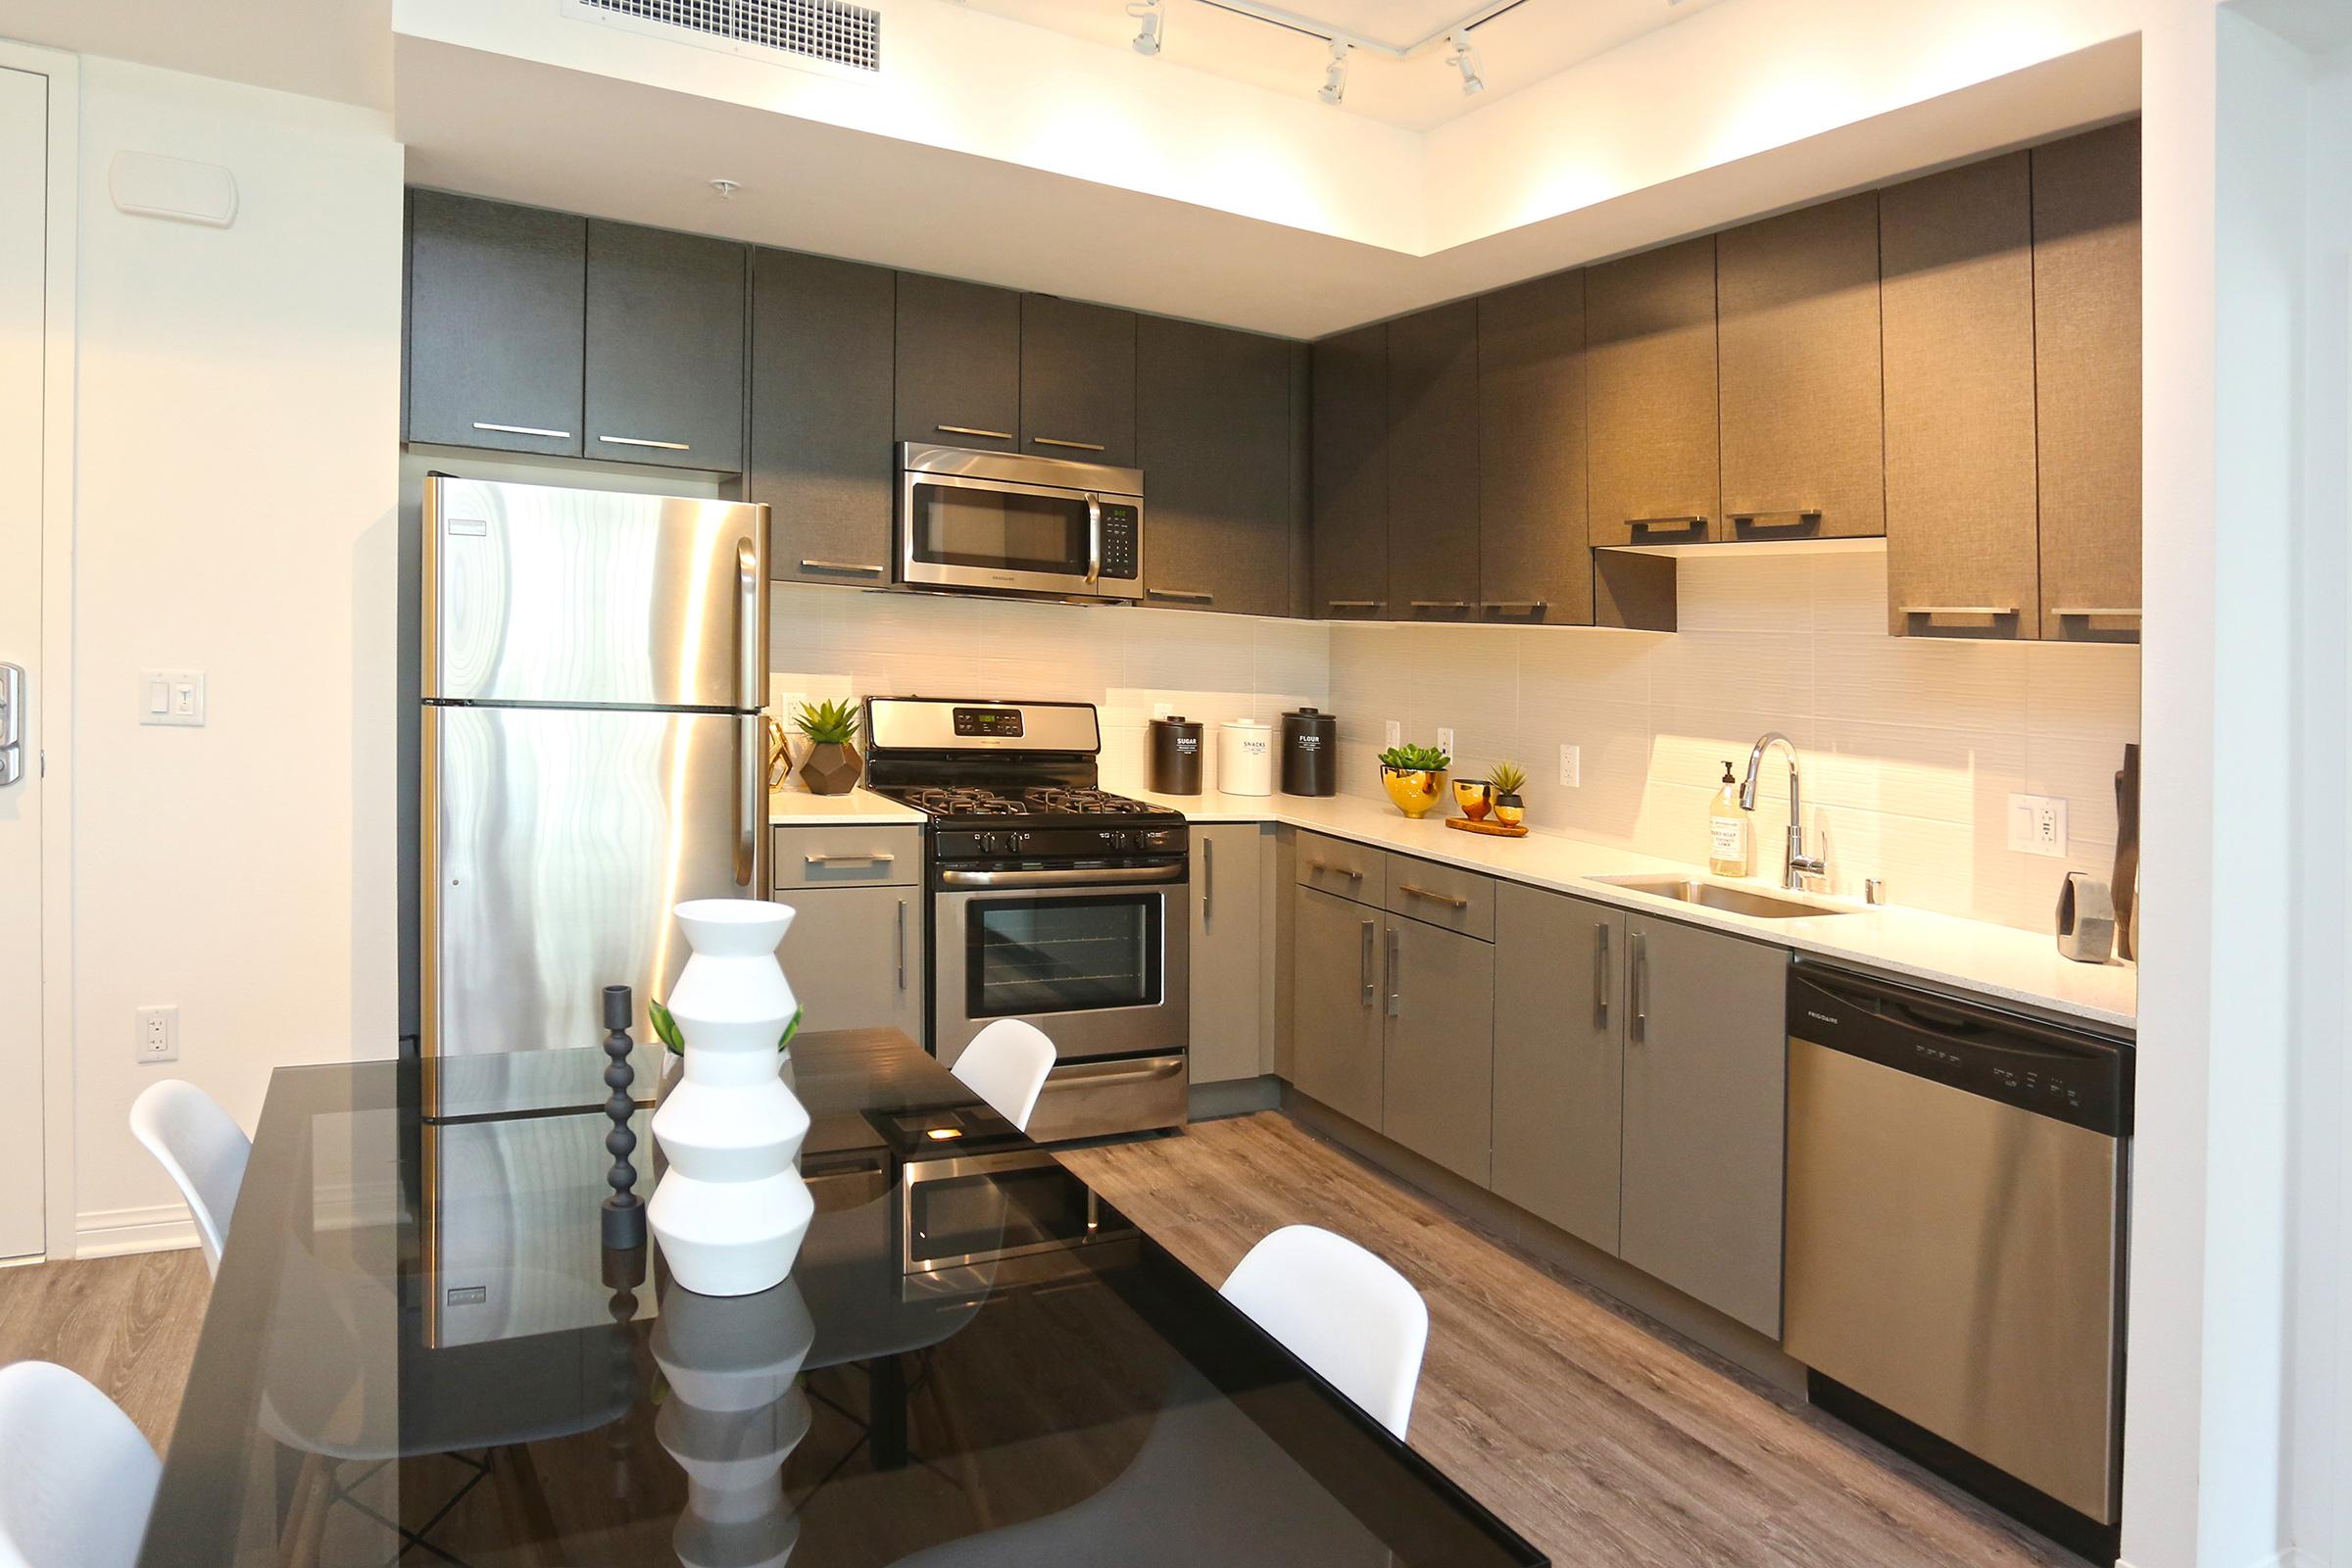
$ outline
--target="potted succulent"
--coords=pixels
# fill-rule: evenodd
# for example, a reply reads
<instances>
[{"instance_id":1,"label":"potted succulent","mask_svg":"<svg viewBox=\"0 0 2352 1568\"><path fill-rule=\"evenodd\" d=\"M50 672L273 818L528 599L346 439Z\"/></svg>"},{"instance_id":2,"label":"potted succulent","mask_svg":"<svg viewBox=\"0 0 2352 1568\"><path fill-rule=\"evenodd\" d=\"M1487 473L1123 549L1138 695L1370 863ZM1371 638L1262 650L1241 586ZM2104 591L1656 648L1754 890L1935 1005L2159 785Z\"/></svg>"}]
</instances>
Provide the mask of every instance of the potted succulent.
<instances>
[{"instance_id":1,"label":"potted succulent","mask_svg":"<svg viewBox=\"0 0 2352 1568\"><path fill-rule=\"evenodd\" d=\"M1527 781L1525 770L1515 762L1501 761L1493 766L1491 781L1494 793L1493 807L1496 820L1506 826L1520 826L1524 816L1524 804L1520 793Z\"/></svg>"},{"instance_id":2,"label":"potted succulent","mask_svg":"<svg viewBox=\"0 0 2352 1568\"><path fill-rule=\"evenodd\" d=\"M809 742L809 749L801 765L801 775L812 794L827 796L848 794L857 784L861 770L861 760L855 744L859 721L857 709L848 701L830 700L814 705L801 703L793 717L794 727Z\"/></svg>"},{"instance_id":3,"label":"potted succulent","mask_svg":"<svg viewBox=\"0 0 2352 1568\"><path fill-rule=\"evenodd\" d=\"M1379 756L1383 783L1391 799L1409 819L1421 819L1437 804L1445 788L1446 772L1452 759L1440 749L1415 745L1390 748Z\"/></svg>"}]
</instances>

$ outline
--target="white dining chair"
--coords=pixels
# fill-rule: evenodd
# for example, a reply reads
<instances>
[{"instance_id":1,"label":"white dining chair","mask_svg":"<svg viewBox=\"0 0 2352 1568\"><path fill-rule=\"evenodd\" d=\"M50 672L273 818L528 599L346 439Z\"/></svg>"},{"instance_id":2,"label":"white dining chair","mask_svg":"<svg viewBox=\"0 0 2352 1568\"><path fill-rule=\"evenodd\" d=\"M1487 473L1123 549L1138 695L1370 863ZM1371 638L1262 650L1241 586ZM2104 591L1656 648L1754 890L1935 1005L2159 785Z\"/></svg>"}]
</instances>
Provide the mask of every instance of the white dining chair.
<instances>
[{"instance_id":1,"label":"white dining chair","mask_svg":"<svg viewBox=\"0 0 2352 1568\"><path fill-rule=\"evenodd\" d=\"M180 1080L165 1080L152 1085L136 1099L129 1114L133 1134L163 1165L179 1190L195 1221L208 1269L217 1276L228 1227L251 1150L251 1141L219 1103L198 1087Z\"/></svg>"},{"instance_id":2,"label":"white dining chair","mask_svg":"<svg viewBox=\"0 0 2352 1568\"><path fill-rule=\"evenodd\" d=\"M131 1568L139 1554L160 1478L161 1461L143 1434L105 1394L72 1370L49 1362L22 1361L0 1368L0 1568Z\"/></svg>"},{"instance_id":3,"label":"white dining chair","mask_svg":"<svg viewBox=\"0 0 2352 1568\"><path fill-rule=\"evenodd\" d=\"M1022 1019L1001 1018L983 1027L953 1063L952 1072L1014 1126L1024 1131L1045 1084L1058 1056L1054 1045L1045 1033Z\"/></svg>"},{"instance_id":4,"label":"white dining chair","mask_svg":"<svg viewBox=\"0 0 2352 1568\"><path fill-rule=\"evenodd\" d=\"M1317 1227L1293 1224L1270 1233L1254 1245L1223 1284L1219 1293L1343 1394L1382 1423L1401 1442L1405 1437L1428 1333L1428 1310L1420 1294L1396 1269L1356 1243Z\"/></svg>"}]
</instances>

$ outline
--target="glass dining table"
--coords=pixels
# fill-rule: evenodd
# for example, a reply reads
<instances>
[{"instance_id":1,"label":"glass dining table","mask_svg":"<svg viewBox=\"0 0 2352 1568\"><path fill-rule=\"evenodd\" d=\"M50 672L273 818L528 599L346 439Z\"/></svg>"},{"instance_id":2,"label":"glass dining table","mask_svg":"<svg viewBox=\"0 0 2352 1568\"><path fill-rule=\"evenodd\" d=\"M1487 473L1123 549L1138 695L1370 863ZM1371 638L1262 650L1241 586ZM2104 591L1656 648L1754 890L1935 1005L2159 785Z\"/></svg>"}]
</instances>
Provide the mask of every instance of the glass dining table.
<instances>
[{"instance_id":1,"label":"glass dining table","mask_svg":"<svg viewBox=\"0 0 2352 1568\"><path fill-rule=\"evenodd\" d=\"M818 1208L791 1277L755 1297L703 1298L668 1281L657 1248L612 1252L600 1240L610 1123L599 1110L430 1123L419 1116L414 1063L284 1068L272 1079L164 1469L141 1566L392 1564L862 1568L1057 1564L1532 1568L1547 1559L1427 1462L1325 1384L1058 1162L1002 1120L903 1034L885 1030L802 1036L790 1066L812 1126L800 1162ZM639 1111L641 1196L659 1182L659 1162Z\"/></svg>"}]
</instances>

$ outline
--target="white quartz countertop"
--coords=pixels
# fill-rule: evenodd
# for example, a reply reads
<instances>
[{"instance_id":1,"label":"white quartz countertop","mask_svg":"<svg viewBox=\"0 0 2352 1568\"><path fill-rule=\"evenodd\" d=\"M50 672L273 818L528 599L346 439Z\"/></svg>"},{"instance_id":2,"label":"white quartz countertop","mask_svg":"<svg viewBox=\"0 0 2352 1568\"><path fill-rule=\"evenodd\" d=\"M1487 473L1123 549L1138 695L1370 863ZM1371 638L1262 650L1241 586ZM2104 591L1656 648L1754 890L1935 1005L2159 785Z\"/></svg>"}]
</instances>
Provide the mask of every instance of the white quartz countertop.
<instances>
[{"instance_id":1,"label":"white quartz countertop","mask_svg":"<svg viewBox=\"0 0 2352 1568\"><path fill-rule=\"evenodd\" d=\"M1788 947L1802 954L1837 960L2122 1030L2135 1028L2136 971L2132 965L2083 965L2059 956L2052 936L1900 906L1870 906L1847 900L1815 900L1850 912L1782 919L1747 916L1617 887L1594 879L1648 874L1703 875L1690 866L1590 841L1539 832L1514 840L1446 829L1438 813L1414 823L1386 803L1360 797L1162 796L1129 787L1121 792L1169 807L1196 822L1275 822L1361 842L1396 852ZM831 798L793 788L770 796L771 823L796 826L915 824L923 815L861 788Z\"/></svg>"},{"instance_id":2,"label":"white quartz countertop","mask_svg":"<svg viewBox=\"0 0 2352 1568\"><path fill-rule=\"evenodd\" d=\"M1900 906L1872 906L1849 900L1811 899L1850 912L1782 919L1747 916L1608 885L1594 878L1666 873L1716 881L1692 866L1589 841L1539 832L1517 840L1447 829L1438 813L1413 822L1386 803L1359 797L1230 796L1214 793L1184 797L1126 790L1141 799L1168 806L1198 822L1278 822L1681 921L1769 941L1810 956L1840 961L2123 1030L2135 1028L2136 969L2131 964L2089 965L2060 956L2053 936ZM1771 879L1749 879L1749 884L1777 892Z\"/></svg>"}]
</instances>

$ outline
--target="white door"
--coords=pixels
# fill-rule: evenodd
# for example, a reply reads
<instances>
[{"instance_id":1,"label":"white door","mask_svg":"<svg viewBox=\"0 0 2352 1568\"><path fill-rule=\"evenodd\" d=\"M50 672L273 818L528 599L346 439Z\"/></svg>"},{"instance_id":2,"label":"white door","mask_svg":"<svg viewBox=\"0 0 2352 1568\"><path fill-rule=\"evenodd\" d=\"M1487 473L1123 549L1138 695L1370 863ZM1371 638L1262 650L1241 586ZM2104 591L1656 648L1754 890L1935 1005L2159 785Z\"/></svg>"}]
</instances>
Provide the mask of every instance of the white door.
<instances>
[{"instance_id":1,"label":"white door","mask_svg":"<svg viewBox=\"0 0 2352 1568\"><path fill-rule=\"evenodd\" d=\"M42 1128L41 769L38 745L41 644L44 327L48 80L25 71L0 68L0 695L10 699L0 725L0 1081L10 1088L0 1099L0 1258L39 1253L44 1248Z\"/></svg>"}]
</instances>

